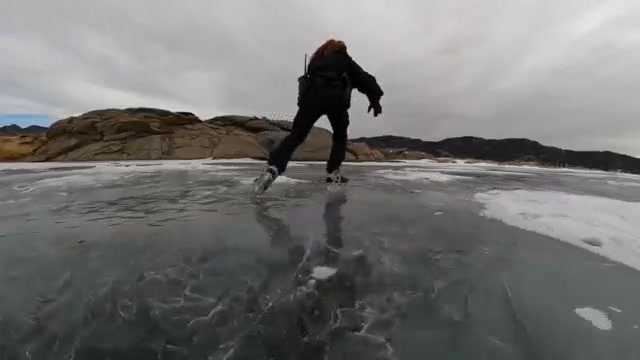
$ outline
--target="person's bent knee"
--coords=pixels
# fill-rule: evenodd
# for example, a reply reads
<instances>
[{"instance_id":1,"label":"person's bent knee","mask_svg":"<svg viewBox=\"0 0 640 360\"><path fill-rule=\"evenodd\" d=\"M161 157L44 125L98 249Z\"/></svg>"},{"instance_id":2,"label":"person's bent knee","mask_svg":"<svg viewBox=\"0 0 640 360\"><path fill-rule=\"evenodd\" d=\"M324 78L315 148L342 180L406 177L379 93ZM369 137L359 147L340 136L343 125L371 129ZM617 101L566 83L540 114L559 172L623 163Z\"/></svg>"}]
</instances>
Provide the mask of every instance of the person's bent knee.
<instances>
[{"instance_id":1,"label":"person's bent knee","mask_svg":"<svg viewBox=\"0 0 640 360\"><path fill-rule=\"evenodd\" d=\"M302 144L305 140L306 139L306 135L304 134L297 134L291 133L288 137L290 143L297 147L298 146Z\"/></svg>"},{"instance_id":2,"label":"person's bent knee","mask_svg":"<svg viewBox=\"0 0 640 360\"><path fill-rule=\"evenodd\" d=\"M342 133L333 133L332 138L333 142L347 142L348 137L346 132Z\"/></svg>"}]
</instances>

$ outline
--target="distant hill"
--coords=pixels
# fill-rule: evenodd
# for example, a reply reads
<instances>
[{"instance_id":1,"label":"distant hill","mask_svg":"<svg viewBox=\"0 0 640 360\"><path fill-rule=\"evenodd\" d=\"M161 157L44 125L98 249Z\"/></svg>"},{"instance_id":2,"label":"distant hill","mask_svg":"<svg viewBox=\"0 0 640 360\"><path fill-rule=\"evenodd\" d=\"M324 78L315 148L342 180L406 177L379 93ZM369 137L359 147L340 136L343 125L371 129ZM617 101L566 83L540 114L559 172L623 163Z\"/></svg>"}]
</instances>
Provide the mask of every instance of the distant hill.
<instances>
[{"instance_id":1,"label":"distant hill","mask_svg":"<svg viewBox=\"0 0 640 360\"><path fill-rule=\"evenodd\" d=\"M19 134L28 134L43 133L49 129L46 127L35 125L31 125L27 127L23 128L21 126L14 124L6 126L0 127L0 134L12 134L10 135Z\"/></svg>"},{"instance_id":2,"label":"distant hill","mask_svg":"<svg viewBox=\"0 0 640 360\"><path fill-rule=\"evenodd\" d=\"M369 147L381 149L388 148L401 148L429 153L439 156L446 156L503 162L518 161L535 162L552 166L560 166L579 167L609 171L623 171L640 175L640 159L627 155L606 151L574 151L543 145L536 141L519 138L497 139L487 139L471 136L451 138L435 142L399 136L387 135L388 136L366 137L351 140L351 141L366 143Z\"/></svg>"}]
</instances>

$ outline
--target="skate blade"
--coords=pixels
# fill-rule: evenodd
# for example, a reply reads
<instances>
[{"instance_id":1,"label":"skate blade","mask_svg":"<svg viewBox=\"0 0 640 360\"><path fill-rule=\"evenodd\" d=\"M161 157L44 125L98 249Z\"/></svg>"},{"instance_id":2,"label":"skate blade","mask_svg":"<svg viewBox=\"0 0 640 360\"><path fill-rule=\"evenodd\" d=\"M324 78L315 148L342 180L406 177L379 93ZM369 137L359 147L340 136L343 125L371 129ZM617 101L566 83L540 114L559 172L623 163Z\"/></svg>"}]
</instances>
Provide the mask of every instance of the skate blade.
<instances>
[{"instance_id":1,"label":"skate blade","mask_svg":"<svg viewBox=\"0 0 640 360\"><path fill-rule=\"evenodd\" d=\"M262 176L254 180L253 188L254 192L254 194L259 195L263 194L271 185L274 181L274 179L266 179Z\"/></svg>"}]
</instances>

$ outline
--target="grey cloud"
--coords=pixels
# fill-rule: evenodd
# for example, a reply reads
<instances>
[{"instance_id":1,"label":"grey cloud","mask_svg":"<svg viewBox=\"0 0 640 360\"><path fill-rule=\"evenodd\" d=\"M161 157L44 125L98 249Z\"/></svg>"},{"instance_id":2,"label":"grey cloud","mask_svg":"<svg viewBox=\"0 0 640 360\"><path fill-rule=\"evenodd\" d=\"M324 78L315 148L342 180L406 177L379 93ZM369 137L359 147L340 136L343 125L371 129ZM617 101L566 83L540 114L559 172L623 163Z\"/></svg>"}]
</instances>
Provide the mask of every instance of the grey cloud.
<instances>
[{"instance_id":1,"label":"grey cloud","mask_svg":"<svg viewBox=\"0 0 640 360\"><path fill-rule=\"evenodd\" d=\"M640 53L640 3L634 0L484 0L365 1L361 2L294 0L276 2L191 0L186 2L102 0L17 1L3 0L0 13L0 112L43 112L59 117L104 107L149 106L191 111L203 117L226 113L269 115L291 118L295 112L296 78L301 72L303 56L331 36L345 39L353 57L378 78L385 91L383 116L375 119L366 113L366 98L355 93L350 136L396 134L431 139L464 135L491 137L528 137L547 144L579 149L607 149L640 155L640 103L635 98L640 89L640 73L636 71ZM325 118L318 125L329 126Z\"/></svg>"}]
</instances>

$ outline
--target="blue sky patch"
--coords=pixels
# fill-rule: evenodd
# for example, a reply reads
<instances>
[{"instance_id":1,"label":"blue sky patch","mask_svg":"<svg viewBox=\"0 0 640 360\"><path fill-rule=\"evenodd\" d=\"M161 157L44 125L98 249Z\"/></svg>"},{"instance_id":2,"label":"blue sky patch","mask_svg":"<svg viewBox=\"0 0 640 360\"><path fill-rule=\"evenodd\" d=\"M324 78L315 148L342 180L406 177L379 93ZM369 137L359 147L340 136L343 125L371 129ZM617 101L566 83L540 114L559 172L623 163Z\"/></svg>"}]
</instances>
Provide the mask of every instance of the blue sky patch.
<instances>
[{"instance_id":1,"label":"blue sky patch","mask_svg":"<svg viewBox=\"0 0 640 360\"><path fill-rule=\"evenodd\" d=\"M6 113L4 114L0 113L0 126L16 124L22 127L33 125L49 126L53 119L49 116L44 114L24 114L22 113L18 114Z\"/></svg>"}]
</instances>

